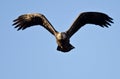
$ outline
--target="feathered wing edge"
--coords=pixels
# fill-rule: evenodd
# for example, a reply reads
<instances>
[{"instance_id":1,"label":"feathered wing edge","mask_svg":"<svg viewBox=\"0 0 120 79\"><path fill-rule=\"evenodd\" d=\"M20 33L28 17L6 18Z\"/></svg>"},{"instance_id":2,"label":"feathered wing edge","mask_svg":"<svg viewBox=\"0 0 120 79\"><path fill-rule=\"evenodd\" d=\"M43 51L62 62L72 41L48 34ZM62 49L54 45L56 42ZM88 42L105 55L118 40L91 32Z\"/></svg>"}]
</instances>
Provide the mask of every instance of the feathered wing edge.
<instances>
[{"instance_id":1,"label":"feathered wing edge","mask_svg":"<svg viewBox=\"0 0 120 79\"><path fill-rule=\"evenodd\" d=\"M113 21L113 19L106 14L99 12L84 12L82 13L81 13L73 23L71 27L66 31L68 38L69 38L80 29L80 28L86 24L93 24L98 25L102 27L107 27L112 25L109 23L113 23L112 19Z\"/></svg>"},{"instance_id":2,"label":"feathered wing edge","mask_svg":"<svg viewBox=\"0 0 120 79\"><path fill-rule=\"evenodd\" d=\"M17 30L23 30L29 27L36 25L40 25L47 29L51 34L55 35L56 31L57 32L50 22L48 20L43 14L37 13L34 13L30 14L25 14L18 17L17 19L13 20L14 24L12 24L16 26L14 27L19 29Z\"/></svg>"}]
</instances>

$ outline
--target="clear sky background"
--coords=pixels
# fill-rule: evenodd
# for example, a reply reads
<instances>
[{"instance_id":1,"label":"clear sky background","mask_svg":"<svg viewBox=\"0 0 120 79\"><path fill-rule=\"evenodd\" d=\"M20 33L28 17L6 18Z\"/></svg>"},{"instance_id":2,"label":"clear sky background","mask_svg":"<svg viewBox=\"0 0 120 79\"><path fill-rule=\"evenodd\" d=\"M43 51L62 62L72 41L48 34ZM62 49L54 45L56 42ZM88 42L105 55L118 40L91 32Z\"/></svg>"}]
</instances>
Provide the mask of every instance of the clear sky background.
<instances>
[{"instance_id":1,"label":"clear sky background","mask_svg":"<svg viewBox=\"0 0 120 79\"><path fill-rule=\"evenodd\" d=\"M120 5L120 0L65 0L13 0L1 0L0 5L0 25L1 29L0 30L0 79L120 79L120 9L119 11ZM59 31L66 31L70 26L74 20L81 12L85 12L86 11L96 11L105 13L112 17L114 20L114 24L109 28L102 28L98 26L92 25L87 25L79 30L71 39L71 44L76 48L71 51L67 53L63 53L56 50L57 46L55 38L46 30L42 27L38 26L29 28L23 31L18 31L12 26L13 22L11 22L19 16L19 15L29 13L41 13L45 15L55 28Z\"/></svg>"}]
</instances>

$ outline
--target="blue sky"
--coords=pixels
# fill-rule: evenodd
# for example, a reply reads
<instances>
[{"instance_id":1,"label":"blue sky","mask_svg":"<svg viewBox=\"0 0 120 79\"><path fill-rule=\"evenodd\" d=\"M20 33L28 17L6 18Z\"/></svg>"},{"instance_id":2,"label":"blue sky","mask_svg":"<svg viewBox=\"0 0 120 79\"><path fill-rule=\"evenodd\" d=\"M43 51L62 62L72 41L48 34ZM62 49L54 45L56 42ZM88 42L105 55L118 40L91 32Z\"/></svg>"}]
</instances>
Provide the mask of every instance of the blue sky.
<instances>
[{"instance_id":1,"label":"blue sky","mask_svg":"<svg viewBox=\"0 0 120 79\"><path fill-rule=\"evenodd\" d=\"M120 5L120 1L118 0L72 0L68 1L62 0L59 1L55 0L16 0L1 0L0 5L1 5L0 10L0 25L1 29L0 30L0 79L120 79L120 41L120 35L119 37L120 31L120 26L119 28L120 22L120 13L119 9ZM43 28L39 26L29 28L23 31L17 31L13 28L12 24L14 19L16 19L19 15L27 13L41 13L45 15L55 28L59 31L66 31L70 26L74 20L79 14L80 13L86 11L96 11L105 13L112 17L114 20L114 24L109 28L103 28L93 25L87 25L79 30L71 39L71 44L75 46L75 49L74 49L68 53L63 53L56 50L57 45L55 39L48 31Z\"/></svg>"}]
</instances>

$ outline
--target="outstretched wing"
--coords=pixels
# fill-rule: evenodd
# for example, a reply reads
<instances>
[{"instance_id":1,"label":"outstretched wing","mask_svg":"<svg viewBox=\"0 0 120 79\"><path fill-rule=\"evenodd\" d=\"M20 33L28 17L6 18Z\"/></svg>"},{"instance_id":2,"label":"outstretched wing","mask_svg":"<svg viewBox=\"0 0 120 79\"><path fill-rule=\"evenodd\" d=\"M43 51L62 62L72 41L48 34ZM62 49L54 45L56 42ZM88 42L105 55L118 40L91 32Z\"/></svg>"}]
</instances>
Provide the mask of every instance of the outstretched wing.
<instances>
[{"instance_id":1,"label":"outstretched wing","mask_svg":"<svg viewBox=\"0 0 120 79\"><path fill-rule=\"evenodd\" d=\"M47 29L48 31L54 35L55 35L56 31L57 32L51 24L44 15L38 13L35 13L31 14L25 14L20 16L12 22L14 22L13 26L14 24L16 29L17 27L19 31L20 30L22 29L23 30L29 27L36 25L40 25Z\"/></svg>"},{"instance_id":2,"label":"outstretched wing","mask_svg":"<svg viewBox=\"0 0 120 79\"><path fill-rule=\"evenodd\" d=\"M107 27L112 25L109 23L114 23L112 21L113 19L107 15L103 13L97 12L84 12L82 13L78 16L78 17L73 23L72 25L66 32L68 36L68 38L69 38L83 26L86 24L93 24L98 25L102 27Z\"/></svg>"}]
</instances>

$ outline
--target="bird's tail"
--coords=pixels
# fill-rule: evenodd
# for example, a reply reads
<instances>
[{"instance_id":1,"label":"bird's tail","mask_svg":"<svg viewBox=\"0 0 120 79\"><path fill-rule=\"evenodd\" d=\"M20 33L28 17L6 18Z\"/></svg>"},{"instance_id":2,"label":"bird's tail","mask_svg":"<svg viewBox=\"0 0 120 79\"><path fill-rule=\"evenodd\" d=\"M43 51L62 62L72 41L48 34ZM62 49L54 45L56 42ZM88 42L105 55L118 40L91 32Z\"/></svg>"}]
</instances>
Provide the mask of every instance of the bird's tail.
<instances>
[{"instance_id":1,"label":"bird's tail","mask_svg":"<svg viewBox=\"0 0 120 79\"><path fill-rule=\"evenodd\" d=\"M57 48L58 51L64 52L68 52L73 49L76 48L70 44L67 44L69 45L65 45L62 49L59 45Z\"/></svg>"}]
</instances>

